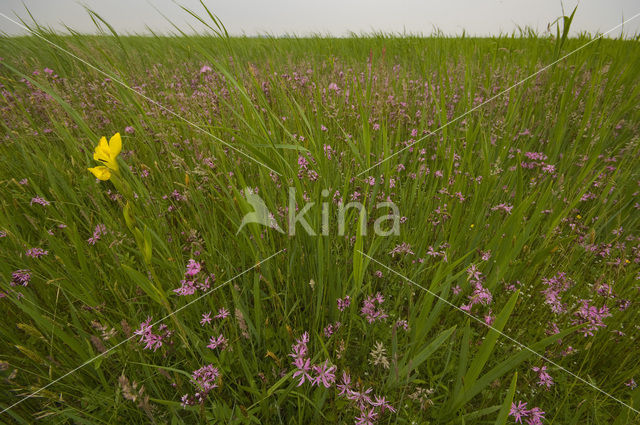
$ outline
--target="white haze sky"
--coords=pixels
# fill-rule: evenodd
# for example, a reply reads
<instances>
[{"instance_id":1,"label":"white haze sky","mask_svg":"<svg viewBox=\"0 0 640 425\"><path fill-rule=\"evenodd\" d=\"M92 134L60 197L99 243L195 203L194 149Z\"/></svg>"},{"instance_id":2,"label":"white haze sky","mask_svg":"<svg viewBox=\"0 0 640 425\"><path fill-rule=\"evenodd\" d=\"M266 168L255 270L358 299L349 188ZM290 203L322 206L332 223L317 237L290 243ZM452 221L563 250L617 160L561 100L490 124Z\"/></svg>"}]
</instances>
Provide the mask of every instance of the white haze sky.
<instances>
[{"instance_id":1,"label":"white haze sky","mask_svg":"<svg viewBox=\"0 0 640 425\"><path fill-rule=\"evenodd\" d=\"M463 29L470 35L492 35L501 33L510 33L520 27L530 26L542 33L552 21L562 14L562 4L567 15L578 2L575 0L455 0L433 1L405 0L232 0L226 1L206 0L208 8L219 16L232 35L306 35L315 34L345 36L351 31L358 33L377 31L400 33L404 32L429 35L437 28L449 35L461 34ZM204 27L178 6L183 5L197 12L203 18L207 14L197 0L0 0L0 12L13 18L17 16L28 20L25 5L40 24L64 31L64 24L83 33L93 33L97 31L83 4L98 13L120 33L148 33L147 27L158 33L176 32L164 15L186 32L200 31ZM604 32L640 12L640 0L582 0L571 28L572 35L584 31L592 33ZM0 15L0 32L11 35L25 34L23 30ZM640 33L640 16L625 25L624 33L628 35ZM608 36L620 36L620 28Z\"/></svg>"}]
</instances>

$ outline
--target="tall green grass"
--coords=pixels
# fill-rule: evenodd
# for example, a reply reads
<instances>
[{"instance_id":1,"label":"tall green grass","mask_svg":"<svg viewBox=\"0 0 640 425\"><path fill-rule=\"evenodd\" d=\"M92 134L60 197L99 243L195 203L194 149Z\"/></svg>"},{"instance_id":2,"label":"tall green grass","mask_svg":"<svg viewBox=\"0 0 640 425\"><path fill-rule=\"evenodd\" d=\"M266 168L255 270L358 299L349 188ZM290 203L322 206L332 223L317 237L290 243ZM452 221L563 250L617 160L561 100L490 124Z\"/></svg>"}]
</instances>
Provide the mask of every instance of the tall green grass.
<instances>
[{"instance_id":1,"label":"tall green grass","mask_svg":"<svg viewBox=\"0 0 640 425\"><path fill-rule=\"evenodd\" d=\"M461 38L376 35L345 38L229 38L215 15L193 13L219 35L140 36L56 34L38 26L33 30L207 131L197 129L36 37L0 38L2 99L0 231L0 291L4 325L0 329L0 407L6 408L126 338L149 316L159 319L194 299L175 295L189 258L198 258L220 284L280 250L287 250L167 319L174 341L153 353L133 339L2 414L2 422L15 423L352 423L353 409L331 389L297 385L288 353L295 339L308 330L316 362L326 358L392 402L398 413L381 416L381 423L507 424L511 401L523 400L546 411L546 424L634 423L639 417L633 411L559 369L549 367L556 383L548 392L539 387L531 368L544 362L498 335L502 331L637 410L640 392L623 385L633 378L640 380L638 353L638 162L640 51L637 41L601 39L477 111L372 170L372 177L386 176L384 185L369 186L358 174L420 135L441 125L590 40L589 36ZM575 283L564 300L574 309L578 299L595 297L595 284L610 283L618 297L630 300L632 306L620 312L609 299L613 315L593 337L584 338L569 321L552 337L544 331L555 318L544 303L542 279L565 271ZM235 235L244 214L251 211L241 192L246 187L256 188L278 220L288 205L287 186L295 187L300 206L303 192L318 205L306 218L319 234L323 188L330 192L330 236L308 236L299 227L293 238L252 224ZM91 156L100 136L123 135L122 177L135 193L135 219L153 253L150 262L124 220L124 204L112 182L97 183L86 168L96 165ZM350 211L347 237L337 235L336 208L331 199L337 189L345 199L359 190L373 219L377 196L392 194L404 220L399 236L383 237L358 232L358 213ZM493 331L446 304L463 305L469 292L466 270L473 263L479 266L493 295ZM181 408L179 397L194 390L189 374L209 362L220 368L221 382L203 405ZM382 291L389 320L369 325L359 312L364 297ZM543 152L556 168L556 178L519 167L527 152ZM212 330L199 325L201 314L225 306L232 316ZM587 252L581 243L626 243L606 259ZM299 178L297 162L300 155L312 155L318 181ZM370 352L379 340L386 346L390 369L369 365ZM125 398L120 376L145 389L135 401ZM12 272L18 269L32 270L28 287L10 286ZM221 352L206 348L210 336L225 334L231 348ZM280 173L276 185L268 170L229 149L217 137ZM87 243L98 223L109 230L94 246ZM24 254L31 247L43 247L50 255L34 260ZM445 243L448 262L424 253ZM434 389L427 403L413 399L417 388ZM331 338L324 337L323 327L339 320L343 325ZM389 255L400 243L408 243L415 255ZM350 295L352 307L340 313L335 299ZM510 215L490 210L501 202L514 205ZM559 338L577 352L561 357ZM408 332L392 327L400 319L409 321ZM411 179L424 163L431 174ZM37 195L52 203L46 207L30 202ZM187 197L185 202L170 199L174 189ZM331 160L324 156L325 144L337 151ZM597 192L597 199L580 201L587 192ZM90 15L99 26L108 24L94 12ZM446 203L447 219L434 212ZM480 261L480 251L491 251L490 260ZM341 87L337 93L326 91L332 82ZM617 255L623 264L609 265Z\"/></svg>"}]
</instances>

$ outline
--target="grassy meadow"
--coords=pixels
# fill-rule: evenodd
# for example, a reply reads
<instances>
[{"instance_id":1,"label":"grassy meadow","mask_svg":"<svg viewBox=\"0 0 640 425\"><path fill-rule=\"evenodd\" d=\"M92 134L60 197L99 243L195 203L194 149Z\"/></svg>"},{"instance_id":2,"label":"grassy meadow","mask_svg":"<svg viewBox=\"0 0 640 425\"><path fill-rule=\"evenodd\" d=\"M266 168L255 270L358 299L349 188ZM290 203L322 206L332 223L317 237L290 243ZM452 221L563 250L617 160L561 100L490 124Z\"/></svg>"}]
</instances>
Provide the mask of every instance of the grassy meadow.
<instances>
[{"instance_id":1,"label":"grassy meadow","mask_svg":"<svg viewBox=\"0 0 640 425\"><path fill-rule=\"evenodd\" d=\"M640 424L640 326L640 46L637 39L600 39L491 101L482 103L590 40L529 34L488 38L372 35L343 38L233 38L182 34L178 36L59 35L33 27L65 53L37 36L0 38L0 312L0 423L111 424L249 423L282 424ZM239 225L251 208L245 188L261 197L283 232L257 224ZM377 203L387 201L397 205L399 234L378 235L373 222L389 213ZM315 236L298 224L293 235L286 219L313 202L304 216ZM365 208L346 210L344 232L339 231L340 204L359 201ZM439 127L477 106L481 107L443 128Z\"/></svg>"}]
</instances>

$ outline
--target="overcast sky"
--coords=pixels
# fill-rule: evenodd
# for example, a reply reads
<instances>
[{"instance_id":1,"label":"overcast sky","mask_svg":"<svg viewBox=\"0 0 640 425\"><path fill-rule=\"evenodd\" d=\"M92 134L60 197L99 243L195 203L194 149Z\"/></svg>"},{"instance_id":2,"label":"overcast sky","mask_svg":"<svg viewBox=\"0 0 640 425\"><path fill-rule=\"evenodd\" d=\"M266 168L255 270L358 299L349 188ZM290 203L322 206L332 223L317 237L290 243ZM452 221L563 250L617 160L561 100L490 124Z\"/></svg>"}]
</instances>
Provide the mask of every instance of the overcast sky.
<instances>
[{"instance_id":1,"label":"overcast sky","mask_svg":"<svg viewBox=\"0 0 640 425\"><path fill-rule=\"evenodd\" d=\"M306 35L316 33L344 36L351 31L358 33L375 31L431 34L435 27L450 35L461 34L463 29L470 35L489 35L504 32L510 33L520 27L530 26L541 32L545 31L548 24L562 14L562 2L568 14L576 4L576 0L502 0L447 0L441 1L395 0L238 0L206 0L207 7L220 17L232 35L283 34ZM0 0L0 12L13 18L17 15L26 19L25 4L40 24L62 30L65 24L81 32L96 32L95 27L82 5L87 6L102 16L120 33L145 33L147 26L157 32L168 32L174 30L162 15L186 30L201 29L196 20L179 8L178 3L194 10L201 16L207 15L197 0ZM572 34L586 30L591 33L604 32L640 12L640 0L582 0L572 26ZM18 27L0 15L0 31L11 35L25 33ZM640 16L625 25L625 34L640 33ZM620 35L620 28L610 35Z\"/></svg>"}]
</instances>

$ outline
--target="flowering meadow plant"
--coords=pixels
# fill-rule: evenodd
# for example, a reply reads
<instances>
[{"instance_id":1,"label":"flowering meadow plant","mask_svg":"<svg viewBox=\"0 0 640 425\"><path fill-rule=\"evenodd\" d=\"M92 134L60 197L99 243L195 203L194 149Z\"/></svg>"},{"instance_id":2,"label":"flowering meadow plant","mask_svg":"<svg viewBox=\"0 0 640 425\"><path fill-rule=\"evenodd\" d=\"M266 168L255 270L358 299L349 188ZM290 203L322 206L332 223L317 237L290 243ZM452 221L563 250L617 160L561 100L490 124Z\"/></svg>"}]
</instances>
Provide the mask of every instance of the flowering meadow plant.
<instances>
[{"instance_id":1,"label":"flowering meadow plant","mask_svg":"<svg viewBox=\"0 0 640 425\"><path fill-rule=\"evenodd\" d=\"M120 153L122 148L122 142L120 134L118 133L112 136L108 143L105 137L101 138L98 145L95 149L93 156L93 159L104 164L100 166L89 168L87 169L98 179L103 181L111 179L112 174L119 174L119 167L117 161L117 157Z\"/></svg>"},{"instance_id":2,"label":"flowering meadow plant","mask_svg":"<svg viewBox=\"0 0 640 425\"><path fill-rule=\"evenodd\" d=\"M539 36L480 39L379 36L337 39L174 37L42 36L95 65L95 69L33 37L0 39L0 120L0 312L0 423L82 423L449 424L640 424L639 354L640 250L640 110L638 106L640 51L636 41L601 39L500 96L491 98L587 41ZM379 217L389 217L388 227L375 228Z\"/></svg>"}]
</instances>

